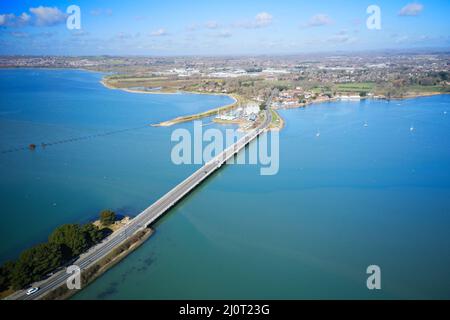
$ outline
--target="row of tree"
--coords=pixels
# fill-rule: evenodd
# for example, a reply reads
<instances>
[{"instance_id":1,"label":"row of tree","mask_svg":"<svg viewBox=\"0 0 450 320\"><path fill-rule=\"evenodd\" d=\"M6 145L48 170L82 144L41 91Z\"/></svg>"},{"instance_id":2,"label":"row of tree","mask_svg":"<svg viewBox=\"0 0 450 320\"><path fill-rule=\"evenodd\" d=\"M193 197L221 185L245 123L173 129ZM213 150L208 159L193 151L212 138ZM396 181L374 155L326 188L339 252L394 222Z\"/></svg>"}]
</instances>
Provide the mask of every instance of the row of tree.
<instances>
[{"instance_id":1,"label":"row of tree","mask_svg":"<svg viewBox=\"0 0 450 320\"><path fill-rule=\"evenodd\" d=\"M11 287L15 290L23 288L34 282L42 279L51 272L62 266L75 258L92 246L98 243L112 231L108 229L101 229L88 222L87 224L65 224L55 229L48 238L48 242L36 245L22 252L16 261L9 261L3 264L0 268L0 291L3 291ZM100 215L100 220L104 226L108 225L114 222L115 216L114 212L110 211L103 211Z\"/></svg>"}]
</instances>

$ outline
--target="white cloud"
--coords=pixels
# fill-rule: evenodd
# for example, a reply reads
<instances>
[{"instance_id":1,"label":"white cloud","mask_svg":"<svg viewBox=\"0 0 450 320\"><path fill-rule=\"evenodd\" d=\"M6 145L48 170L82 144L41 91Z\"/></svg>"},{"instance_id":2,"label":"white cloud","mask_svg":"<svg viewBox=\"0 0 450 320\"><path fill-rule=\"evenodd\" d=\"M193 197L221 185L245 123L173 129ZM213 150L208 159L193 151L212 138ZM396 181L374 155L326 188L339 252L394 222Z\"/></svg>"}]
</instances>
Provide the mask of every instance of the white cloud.
<instances>
[{"instance_id":1,"label":"white cloud","mask_svg":"<svg viewBox=\"0 0 450 320\"><path fill-rule=\"evenodd\" d=\"M71 35L75 37L82 37L90 35L88 34L90 33L83 30L75 30L71 32Z\"/></svg>"},{"instance_id":2,"label":"white cloud","mask_svg":"<svg viewBox=\"0 0 450 320\"><path fill-rule=\"evenodd\" d=\"M236 23L233 25L234 27L251 29L254 28L262 28L267 27L272 24L273 20L273 16L270 14L266 12L262 12L257 14L253 20L249 21L240 22Z\"/></svg>"},{"instance_id":3,"label":"white cloud","mask_svg":"<svg viewBox=\"0 0 450 320\"><path fill-rule=\"evenodd\" d=\"M410 38L408 35L403 35L395 33L391 35L391 37L394 41L396 44L400 44L404 43L409 42Z\"/></svg>"},{"instance_id":4,"label":"white cloud","mask_svg":"<svg viewBox=\"0 0 450 320\"><path fill-rule=\"evenodd\" d=\"M149 34L152 36L164 36L168 35L167 31L163 28L160 28L160 29L153 31Z\"/></svg>"},{"instance_id":5,"label":"white cloud","mask_svg":"<svg viewBox=\"0 0 450 320\"><path fill-rule=\"evenodd\" d=\"M0 17L0 26L8 26L12 25L16 17L14 14L1 14Z\"/></svg>"},{"instance_id":6,"label":"white cloud","mask_svg":"<svg viewBox=\"0 0 450 320\"><path fill-rule=\"evenodd\" d=\"M31 20L31 16L25 12L21 14L18 18L20 24L26 24Z\"/></svg>"},{"instance_id":7,"label":"white cloud","mask_svg":"<svg viewBox=\"0 0 450 320\"><path fill-rule=\"evenodd\" d=\"M416 3L410 3L401 9L399 13L400 16L417 16L423 11L424 7L422 4Z\"/></svg>"},{"instance_id":8,"label":"white cloud","mask_svg":"<svg viewBox=\"0 0 450 320\"><path fill-rule=\"evenodd\" d=\"M350 35L348 30L344 29L343 29L327 39L326 41L331 43L340 44L352 44L358 42L358 38L355 37Z\"/></svg>"},{"instance_id":9,"label":"white cloud","mask_svg":"<svg viewBox=\"0 0 450 320\"><path fill-rule=\"evenodd\" d=\"M335 43L348 44L352 44L358 41L359 40L355 37L352 37L346 34L336 34L328 39L329 42Z\"/></svg>"},{"instance_id":10,"label":"white cloud","mask_svg":"<svg viewBox=\"0 0 450 320\"><path fill-rule=\"evenodd\" d=\"M51 26L66 22L67 15L61 11L56 7L48 7L40 6L36 8L29 8L30 12L34 15L35 21L36 26Z\"/></svg>"},{"instance_id":11,"label":"white cloud","mask_svg":"<svg viewBox=\"0 0 450 320\"><path fill-rule=\"evenodd\" d=\"M191 32L195 31L199 29L199 25L196 23L191 23L193 24L189 24L186 28L186 31Z\"/></svg>"},{"instance_id":12,"label":"white cloud","mask_svg":"<svg viewBox=\"0 0 450 320\"><path fill-rule=\"evenodd\" d=\"M223 38L229 38L233 35L232 34L229 30L223 30L221 31L215 35L216 37Z\"/></svg>"},{"instance_id":13,"label":"white cloud","mask_svg":"<svg viewBox=\"0 0 450 320\"><path fill-rule=\"evenodd\" d=\"M420 36L419 36L418 40L419 42L426 41L431 41L435 39L432 36L428 35L422 35Z\"/></svg>"},{"instance_id":14,"label":"white cloud","mask_svg":"<svg viewBox=\"0 0 450 320\"><path fill-rule=\"evenodd\" d=\"M31 19L30 15L26 13L22 13L19 17L14 14L1 14L0 17L0 26L9 27L18 27L23 26L29 23Z\"/></svg>"},{"instance_id":15,"label":"white cloud","mask_svg":"<svg viewBox=\"0 0 450 320\"><path fill-rule=\"evenodd\" d=\"M310 18L310 19L305 26L306 27L316 27L329 25L333 23L333 21L328 15L324 14L317 14Z\"/></svg>"},{"instance_id":16,"label":"white cloud","mask_svg":"<svg viewBox=\"0 0 450 320\"><path fill-rule=\"evenodd\" d=\"M270 14L266 12L260 12L262 13L258 13L255 18L255 25L258 27L265 27L271 24L273 19L273 16Z\"/></svg>"},{"instance_id":17,"label":"white cloud","mask_svg":"<svg viewBox=\"0 0 450 320\"><path fill-rule=\"evenodd\" d=\"M208 21L205 25L206 28L211 29L217 29L219 27L219 23L215 21Z\"/></svg>"}]
</instances>

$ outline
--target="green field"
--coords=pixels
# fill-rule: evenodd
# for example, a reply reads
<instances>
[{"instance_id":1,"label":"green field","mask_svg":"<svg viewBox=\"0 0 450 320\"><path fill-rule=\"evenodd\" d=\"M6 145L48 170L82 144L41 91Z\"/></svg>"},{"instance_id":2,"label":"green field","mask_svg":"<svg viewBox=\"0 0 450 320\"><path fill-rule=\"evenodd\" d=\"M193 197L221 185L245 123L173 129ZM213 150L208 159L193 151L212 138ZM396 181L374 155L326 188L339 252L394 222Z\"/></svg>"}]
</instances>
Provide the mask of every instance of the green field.
<instances>
[{"instance_id":1,"label":"green field","mask_svg":"<svg viewBox=\"0 0 450 320\"><path fill-rule=\"evenodd\" d=\"M335 90L339 92L349 92L356 93L365 92L367 93L373 91L375 87L375 83L347 83L343 84L338 84L335 86Z\"/></svg>"},{"instance_id":2,"label":"green field","mask_svg":"<svg viewBox=\"0 0 450 320\"><path fill-rule=\"evenodd\" d=\"M425 85L415 85L413 86L407 86L407 90L411 92L448 92L450 88L437 85L423 86Z\"/></svg>"}]
</instances>

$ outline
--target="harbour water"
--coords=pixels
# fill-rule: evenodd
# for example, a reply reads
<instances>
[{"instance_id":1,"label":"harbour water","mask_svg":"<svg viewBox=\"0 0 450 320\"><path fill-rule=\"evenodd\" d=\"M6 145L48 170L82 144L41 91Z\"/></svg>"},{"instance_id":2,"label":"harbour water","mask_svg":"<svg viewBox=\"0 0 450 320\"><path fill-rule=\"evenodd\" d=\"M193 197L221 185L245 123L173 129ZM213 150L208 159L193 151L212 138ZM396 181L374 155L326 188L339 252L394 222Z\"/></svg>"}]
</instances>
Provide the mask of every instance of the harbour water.
<instances>
[{"instance_id":1,"label":"harbour water","mask_svg":"<svg viewBox=\"0 0 450 320\"><path fill-rule=\"evenodd\" d=\"M314 105L307 108L281 111L287 127L280 133L280 170L276 176L261 176L258 166L225 166L156 224L156 233L135 252L78 294L73 299L231 299L402 298L450 298L450 117L450 96L436 96L399 101L338 102ZM94 218L101 209L110 208L124 214L136 214L196 169L192 166L174 166L170 160L172 128L143 127L125 132L54 145L33 151L25 150L0 154L2 223L1 230L0 257L2 261L12 258L24 248L43 240L54 227L63 223L84 222ZM99 84L100 74L69 70L3 70L0 74L0 109L1 151L34 143L48 142L137 127L229 103L229 98L221 96L132 94L104 88ZM366 286L366 267L377 264L382 270L382 291L369 291ZM192 123L178 125L190 129Z\"/></svg>"}]
</instances>

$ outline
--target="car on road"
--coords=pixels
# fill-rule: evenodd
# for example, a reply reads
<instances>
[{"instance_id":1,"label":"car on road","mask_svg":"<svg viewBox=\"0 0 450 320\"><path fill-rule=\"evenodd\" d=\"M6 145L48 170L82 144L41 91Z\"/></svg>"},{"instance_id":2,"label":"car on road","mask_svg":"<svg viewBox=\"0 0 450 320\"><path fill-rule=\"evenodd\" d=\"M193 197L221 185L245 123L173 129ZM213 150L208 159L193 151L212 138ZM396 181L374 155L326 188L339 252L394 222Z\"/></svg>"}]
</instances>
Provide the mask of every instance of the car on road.
<instances>
[{"instance_id":1,"label":"car on road","mask_svg":"<svg viewBox=\"0 0 450 320\"><path fill-rule=\"evenodd\" d=\"M26 293L27 295L31 295L37 292L38 290L39 292L39 288L37 287L33 287L29 289L28 289Z\"/></svg>"}]
</instances>

